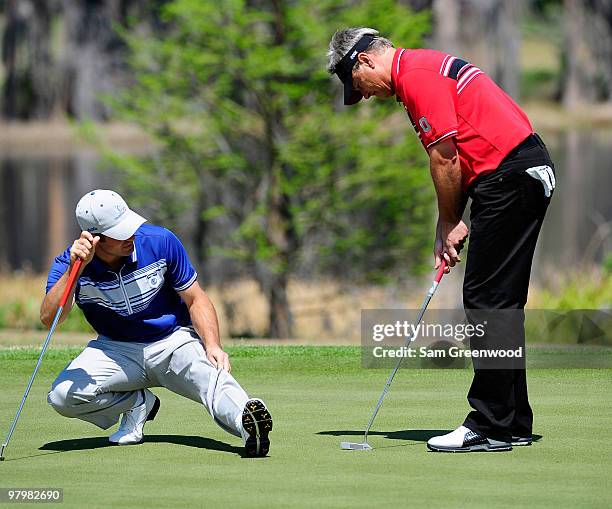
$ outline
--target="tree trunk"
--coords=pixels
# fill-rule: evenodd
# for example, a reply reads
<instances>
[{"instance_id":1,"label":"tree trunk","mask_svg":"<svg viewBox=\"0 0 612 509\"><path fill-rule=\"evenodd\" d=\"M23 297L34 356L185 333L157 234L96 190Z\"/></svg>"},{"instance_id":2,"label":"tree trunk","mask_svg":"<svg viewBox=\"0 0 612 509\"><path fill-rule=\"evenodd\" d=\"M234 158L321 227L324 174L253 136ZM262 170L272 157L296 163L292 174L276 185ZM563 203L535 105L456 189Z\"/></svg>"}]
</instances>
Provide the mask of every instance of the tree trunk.
<instances>
[{"instance_id":1,"label":"tree trunk","mask_svg":"<svg viewBox=\"0 0 612 509\"><path fill-rule=\"evenodd\" d=\"M461 8L460 3L455 0L434 0L432 7L434 28L432 44L434 48L455 55L459 55L462 51L459 42L459 30L461 25L460 18L460 12Z\"/></svg>"},{"instance_id":2,"label":"tree trunk","mask_svg":"<svg viewBox=\"0 0 612 509\"><path fill-rule=\"evenodd\" d=\"M597 64L596 87L597 99L612 101L612 0L591 0L587 2L588 16L586 31Z\"/></svg>"},{"instance_id":3,"label":"tree trunk","mask_svg":"<svg viewBox=\"0 0 612 509\"><path fill-rule=\"evenodd\" d=\"M275 103L275 93L271 91L264 98L260 98L260 105L265 123L265 135L264 139L267 164L267 175L262 179L264 192L261 196L265 203L264 229L267 241L274 249L273 257L265 262L266 266L260 273L260 280L269 304L269 338L289 338L293 336L293 321L287 294L288 281L290 270L290 263L297 250L297 241L293 223L294 219L290 209L290 198L283 190L284 177L293 171L279 160L279 147L285 143L288 137L284 122L287 113ZM285 23L285 3L279 0L275 0L271 3L274 14L271 27L276 45L284 45L286 36Z\"/></svg>"},{"instance_id":4,"label":"tree trunk","mask_svg":"<svg viewBox=\"0 0 612 509\"><path fill-rule=\"evenodd\" d=\"M196 224L194 236L194 240L198 271L198 278L202 286L206 285L209 281L209 269L206 264L207 242L207 236L209 228L209 222L203 217L203 213L210 204L207 194L207 190L209 186L207 180L207 175L205 171L201 171L199 175L199 185L196 209Z\"/></svg>"},{"instance_id":5,"label":"tree trunk","mask_svg":"<svg viewBox=\"0 0 612 509\"><path fill-rule=\"evenodd\" d=\"M291 338L293 335L293 320L287 295L287 290L288 276L286 272L281 274L274 274L270 279L270 285L268 297L269 305L269 330L268 335L272 338Z\"/></svg>"},{"instance_id":6,"label":"tree trunk","mask_svg":"<svg viewBox=\"0 0 612 509\"><path fill-rule=\"evenodd\" d=\"M433 4L434 24L434 33L431 41L435 48L466 59L486 72L510 95L516 98L519 93L519 61L520 35L518 27L523 10L525 0L465 0L461 2L454 0L435 0Z\"/></svg>"},{"instance_id":7,"label":"tree trunk","mask_svg":"<svg viewBox=\"0 0 612 509\"><path fill-rule=\"evenodd\" d=\"M102 93L112 94L128 77L125 73L122 43L112 24L126 25L129 16L139 19L143 29L155 32L164 30L159 17L159 9L165 0L60 0L7 0L4 8L6 20L2 43L2 59L6 74L3 87L2 116L11 119L46 119L56 112L67 113L79 118L104 119L108 116L107 108L99 98ZM63 34L53 34L59 27L63 28Z\"/></svg>"},{"instance_id":8,"label":"tree trunk","mask_svg":"<svg viewBox=\"0 0 612 509\"><path fill-rule=\"evenodd\" d=\"M504 1L502 0L500 5L498 19L499 19L497 44L498 48L496 63L496 77L499 84L509 95L515 99L519 99L520 89L520 69L519 64L521 35L519 29L519 25L523 7L523 0Z\"/></svg>"},{"instance_id":9,"label":"tree trunk","mask_svg":"<svg viewBox=\"0 0 612 509\"><path fill-rule=\"evenodd\" d=\"M79 119L104 120L108 115L107 107L97 97L102 93L110 93L116 88L114 82L117 77L117 71L121 64L118 54L119 40L112 27L112 22L117 22L120 12L114 2L101 2L93 0L64 0L64 20L66 24L67 47L63 63L65 81L63 85L64 102L69 114Z\"/></svg>"},{"instance_id":10,"label":"tree trunk","mask_svg":"<svg viewBox=\"0 0 612 509\"><path fill-rule=\"evenodd\" d=\"M2 113L5 118L23 120L48 117L53 109L57 95L55 86L57 77L52 59L50 42L52 12L54 3L43 0L8 0L5 8L6 22L2 44L2 60L5 68L6 76L3 88L3 104Z\"/></svg>"},{"instance_id":11,"label":"tree trunk","mask_svg":"<svg viewBox=\"0 0 612 509\"><path fill-rule=\"evenodd\" d=\"M10 170L8 161L4 157L0 161L0 199L3 205L0 208L0 273L7 273L11 268L9 253L10 246L9 237L11 221L10 213L9 213L13 191L10 186L9 175Z\"/></svg>"},{"instance_id":12,"label":"tree trunk","mask_svg":"<svg viewBox=\"0 0 612 509\"><path fill-rule=\"evenodd\" d=\"M70 203L62 177L64 177L63 170L63 161L58 158L54 158L50 161L48 171L46 176L48 180L46 184L47 188L46 198L48 201L46 214L47 224L42 227L46 230L42 232L46 237L46 260L52 260L65 249L67 232L72 230L67 223L65 209L65 204Z\"/></svg>"},{"instance_id":13,"label":"tree trunk","mask_svg":"<svg viewBox=\"0 0 612 509\"><path fill-rule=\"evenodd\" d=\"M596 65L584 31L586 27L586 15L582 0L565 0L565 42L566 62L565 83L563 89L563 103L565 107L571 108L583 103L589 103L594 102L596 95L594 84L596 72Z\"/></svg>"}]
</instances>

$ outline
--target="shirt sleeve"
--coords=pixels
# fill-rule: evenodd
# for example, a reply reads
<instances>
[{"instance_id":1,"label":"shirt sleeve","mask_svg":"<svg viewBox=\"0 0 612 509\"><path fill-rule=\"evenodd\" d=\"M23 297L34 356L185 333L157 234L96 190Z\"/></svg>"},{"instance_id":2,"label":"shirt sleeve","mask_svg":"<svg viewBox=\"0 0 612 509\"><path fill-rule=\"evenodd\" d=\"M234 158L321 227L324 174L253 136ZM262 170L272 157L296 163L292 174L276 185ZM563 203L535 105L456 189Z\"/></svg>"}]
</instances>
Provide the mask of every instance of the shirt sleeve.
<instances>
[{"instance_id":1,"label":"shirt sleeve","mask_svg":"<svg viewBox=\"0 0 612 509\"><path fill-rule=\"evenodd\" d=\"M423 69L415 69L405 74L400 83L401 91L405 106L410 116L421 142L426 149L445 138L455 136L458 131L458 123L456 111L456 81L442 75L434 71Z\"/></svg>"},{"instance_id":2,"label":"shirt sleeve","mask_svg":"<svg viewBox=\"0 0 612 509\"><path fill-rule=\"evenodd\" d=\"M191 263L184 247L179 239L171 231L167 230L166 238L167 246L166 253L166 259L168 266L168 270L169 280L173 288L177 291L183 291L190 287L197 279L197 273Z\"/></svg>"},{"instance_id":3,"label":"shirt sleeve","mask_svg":"<svg viewBox=\"0 0 612 509\"><path fill-rule=\"evenodd\" d=\"M51 289L64 274L68 269L70 265L70 246L64 252L54 259L54 261L49 271L47 280L46 289L47 294Z\"/></svg>"}]
</instances>

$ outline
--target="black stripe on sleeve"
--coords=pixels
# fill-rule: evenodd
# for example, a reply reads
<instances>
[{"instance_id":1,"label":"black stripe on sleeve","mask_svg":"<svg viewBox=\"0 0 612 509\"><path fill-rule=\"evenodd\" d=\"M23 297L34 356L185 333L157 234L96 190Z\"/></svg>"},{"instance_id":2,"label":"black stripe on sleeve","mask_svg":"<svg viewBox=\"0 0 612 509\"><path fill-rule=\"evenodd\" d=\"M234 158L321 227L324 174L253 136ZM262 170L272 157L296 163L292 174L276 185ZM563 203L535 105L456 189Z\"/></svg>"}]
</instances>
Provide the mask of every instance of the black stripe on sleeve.
<instances>
[{"instance_id":1,"label":"black stripe on sleeve","mask_svg":"<svg viewBox=\"0 0 612 509\"><path fill-rule=\"evenodd\" d=\"M469 63L459 58L456 58L453 62L450 69L448 76L453 79L457 80L458 74L461 69Z\"/></svg>"}]
</instances>

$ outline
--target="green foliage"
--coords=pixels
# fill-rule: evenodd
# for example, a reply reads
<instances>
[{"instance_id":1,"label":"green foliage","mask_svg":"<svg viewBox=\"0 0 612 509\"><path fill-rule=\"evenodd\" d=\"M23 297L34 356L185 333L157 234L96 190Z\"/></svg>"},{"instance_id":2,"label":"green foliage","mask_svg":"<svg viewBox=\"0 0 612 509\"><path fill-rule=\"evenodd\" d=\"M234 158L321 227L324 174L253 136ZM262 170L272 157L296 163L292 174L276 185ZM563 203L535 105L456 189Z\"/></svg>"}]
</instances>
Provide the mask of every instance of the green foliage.
<instances>
[{"instance_id":1,"label":"green foliage","mask_svg":"<svg viewBox=\"0 0 612 509\"><path fill-rule=\"evenodd\" d=\"M609 253L604 259L602 266L604 274L609 277L612 276L612 253Z\"/></svg>"},{"instance_id":2,"label":"green foliage","mask_svg":"<svg viewBox=\"0 0 612 509\"><path fill-rule=\"evenodd\" d=\"M418 270L429 250L432 190L422 149L395 101L349 108L339 106L341 91L338 80L326 73L326 50L334 30L348 26L373 26L403 46L418 47L429 26L428 13L415 14L392 0L346 3L337 0L262 2L195 0L176 0L163 7L162 18L167 25L162 39L124 30L123 35L130 49L129 64L135 77L132 87L111 102L118 116L141 125L160 146L153 158L124 157L107 150L114 164L125 172L126 192L138 202L156 205L153 218L171 226L195 203L207 203L197 213L199 220L213 224L229 219L237 226L206 253L257 262L276 274L290 272L299 265L302 246L317 246L320 271L343 267L343 275L379 280L397 265ZM393 112L404 119L392 129ZM240 196L239 207L230 198Z\"/></svg>"},{"instance_id":3,"label":"green foliage","mask_svg":"<svg viewBox=\"0 0 612 509\"><path fill-rule=\"evenodd\" d=\"M607 270L601 271L594 271L590 273L578 272L567 274L556 284L554 289L549 289L538 291L532 300L530 297L530 307L561 310L586 309L612 309L612 274Z\"/></svg>"},{"instance_id":4,"label":"green foliage","mask_svg":"<svg viewBox=\"0 0 612 509\"><path fill-rule=\"evenodd\" d=\"M0 328L22 329L35 328L42 328L39 318L39 311L40 303L33 299L20 299L3 303L0 307Z\"/></svg>"},{"instance_id":5,"label":"green foliage","mask_svg":"<svg viewBox=\"0 0 612 509\"><path fill-rule=\"evenodd\" d=\"M39 318L40 300L33 298L24 298L11 300L0 304L0 329L37 330L43 330L44 328ZM60 325L61 330L67 332L93 332L93 330L78 307L74 306L70 313Z\"/></svg>"},{"instance_id":6,"label":"green foliage","mask_svg":"<svg viewBox=\"0 0 612 509\"><path fill-rule=\"evenodd\" d=\"M521 97L526 100L553 100L558 93L560 74L558 71L547 69L535 69L531 70L526 70L521 73L521 84L520 82Z\"/></svg>"}]
</instances>

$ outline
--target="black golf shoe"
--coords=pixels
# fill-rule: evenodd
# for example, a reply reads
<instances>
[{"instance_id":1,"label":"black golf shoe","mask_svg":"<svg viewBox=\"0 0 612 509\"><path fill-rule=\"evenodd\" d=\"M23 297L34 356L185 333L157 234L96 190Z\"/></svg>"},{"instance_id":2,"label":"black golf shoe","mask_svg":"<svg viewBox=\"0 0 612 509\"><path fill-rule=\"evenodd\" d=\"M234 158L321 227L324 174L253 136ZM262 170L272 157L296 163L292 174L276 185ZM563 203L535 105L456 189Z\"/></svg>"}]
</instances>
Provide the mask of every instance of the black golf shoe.
<instances>
[{"instance_id":1,"label":"black golf shoe","mask_svg":"<svg viewBox=\"0 0 612 509\"><path fill-rule=\"evenodd\" d=\"M245 452L248 457L262 457L268 454L270 446L269 434L272 429L273 424L271 415L266 406L260 399L254 398L248 401L245 405L242 416L242 424L244 432L245 444Z\"/></svg>"},{"instance_id":2,"label":"black golf shoe","mask_svg":"<svg viewBox=\"0 0 612 509\"><path fill-rule=\"evenodd\" d=\"M532 437L526 437L512 436L511 443L512 446L528 446L532 445Z\"/></svg>"}]
</instances>

